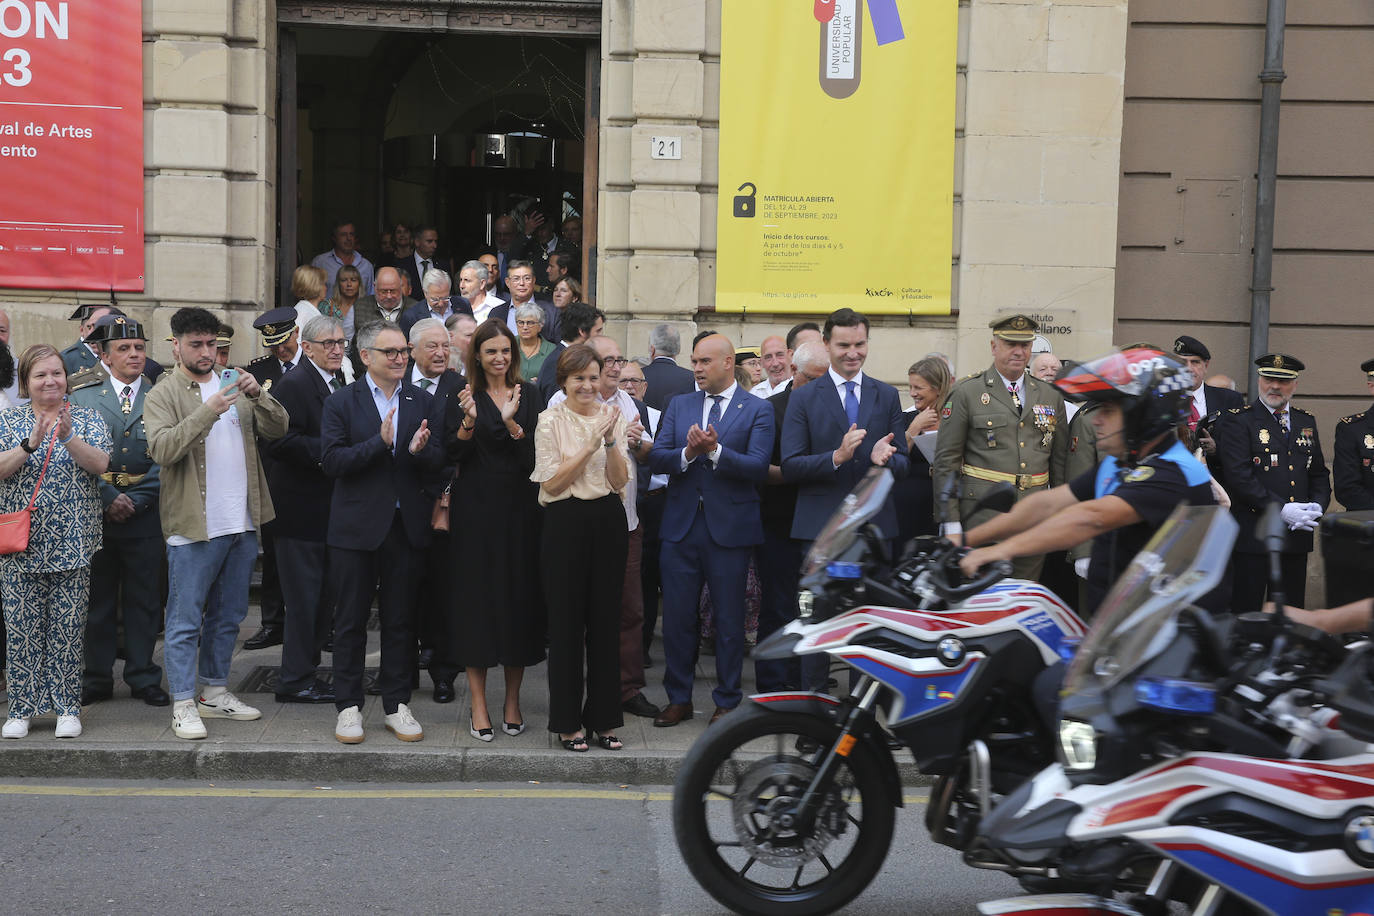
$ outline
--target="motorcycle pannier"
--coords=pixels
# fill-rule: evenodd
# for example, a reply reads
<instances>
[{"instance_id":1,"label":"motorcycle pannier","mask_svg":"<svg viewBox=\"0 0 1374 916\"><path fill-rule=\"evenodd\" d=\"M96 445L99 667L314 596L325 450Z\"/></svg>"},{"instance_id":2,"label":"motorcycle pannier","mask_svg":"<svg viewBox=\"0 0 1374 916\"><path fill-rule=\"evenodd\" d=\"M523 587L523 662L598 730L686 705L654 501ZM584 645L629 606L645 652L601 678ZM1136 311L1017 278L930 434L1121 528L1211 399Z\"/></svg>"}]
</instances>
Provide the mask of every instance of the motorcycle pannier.
<instances>
[{"instance_id":1,"label":"motorcycle pannier","mask_svg":"<svg viewBox=\"0 0 1374 916\"><path fill-rule=\"evenodd\" d=\"M1321 519L1321 542L1325 567L1326 589L1326 606L1332 607L1374 596L1374 576L1370 573L1374 564L1374 509L1325 514Z\"/></svg>"}]
</instances>

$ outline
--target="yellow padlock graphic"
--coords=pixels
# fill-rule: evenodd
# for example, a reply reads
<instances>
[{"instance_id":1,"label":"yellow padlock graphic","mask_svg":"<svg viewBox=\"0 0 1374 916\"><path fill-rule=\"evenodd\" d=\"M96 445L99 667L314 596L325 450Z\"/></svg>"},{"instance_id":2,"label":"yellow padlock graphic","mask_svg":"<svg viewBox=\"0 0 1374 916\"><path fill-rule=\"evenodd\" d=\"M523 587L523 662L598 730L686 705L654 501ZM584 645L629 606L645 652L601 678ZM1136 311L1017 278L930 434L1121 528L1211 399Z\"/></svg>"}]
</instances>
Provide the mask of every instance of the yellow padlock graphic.
<instances>
[{"instance_id":1,"label":"yellow padlock graphic","mask_svg":"<svg viewBox=\"0 0 1374 916\"><path fill-rule=\"evenodd\" d=\"M756 215L755 200L758 188L751 182L744 182L737 190L743 192L747 188L749 193L736 195L733 202L733 215L738 218L751 218Z\"/></svg>"}]
</instances>

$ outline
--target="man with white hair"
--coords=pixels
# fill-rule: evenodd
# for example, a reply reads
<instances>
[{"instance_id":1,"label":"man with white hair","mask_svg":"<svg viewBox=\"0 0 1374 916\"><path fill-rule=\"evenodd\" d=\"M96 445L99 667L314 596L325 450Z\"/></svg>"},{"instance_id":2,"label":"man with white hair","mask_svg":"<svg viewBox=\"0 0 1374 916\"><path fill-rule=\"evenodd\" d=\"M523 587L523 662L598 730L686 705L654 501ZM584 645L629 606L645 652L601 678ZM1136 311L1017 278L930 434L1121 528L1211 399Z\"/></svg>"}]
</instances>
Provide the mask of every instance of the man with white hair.
<instances>
[{"instance_id":1,"label":"man with white hair","mask_svg":"<svg viewBox=\"0 0 1374 916\"><path fill-rule=\"evenodd\" d=\"M644 369L644 376L647 384L643 400L649 406L662 411L668 400L675 395L693 392L696 388L692 371L677 365L676 359L682 345L679 331L670 324L658 324L651 330L649 340L651 361Z\"/></svg>"},{"instance_id":2,"label":"man with white hair","mask_svg":"<svg viewBox=\"0 0 1374 916\"><path fill-rule=\"evenodd\" d=\"M452 281L449 273L433 267L423 277L423 299L410 309L402 314L399 324L403 333L408 335L412 325L424 318L434 318L442 322L455 313L472 313L468 301L461 297L452 297Z\"/></svg>"},{"instance_id":3,"label":"man with white hair","mask_svg":"<svg viewBox=\"0 0 1374 916\"><path fill-rule=\"evenodd\" d=\"M1062 361L1051 352L1044 351L1034 355L1031 361L1029 369L1031 375L1043 381L1052 383L1062 368Z\"/></svg>"}]
</instances>

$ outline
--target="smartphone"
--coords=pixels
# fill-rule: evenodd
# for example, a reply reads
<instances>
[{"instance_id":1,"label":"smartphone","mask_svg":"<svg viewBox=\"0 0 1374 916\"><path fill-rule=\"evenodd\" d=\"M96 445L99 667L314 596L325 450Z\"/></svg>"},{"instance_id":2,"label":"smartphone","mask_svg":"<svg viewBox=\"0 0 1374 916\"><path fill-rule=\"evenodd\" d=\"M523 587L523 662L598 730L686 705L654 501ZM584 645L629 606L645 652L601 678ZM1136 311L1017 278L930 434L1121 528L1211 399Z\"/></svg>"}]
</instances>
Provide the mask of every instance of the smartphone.
<instances>
[{"instance_id":1,"label":"smartphone","mask_svg":"<svg viewBox=\"0 0 1374 916\"><path fill-rule=\"evenodd\" d=\"M236 385L239 377L239 371L234 368L230 368L223 370L220 374L220 391Z\"/></svg>"}]
</instances>

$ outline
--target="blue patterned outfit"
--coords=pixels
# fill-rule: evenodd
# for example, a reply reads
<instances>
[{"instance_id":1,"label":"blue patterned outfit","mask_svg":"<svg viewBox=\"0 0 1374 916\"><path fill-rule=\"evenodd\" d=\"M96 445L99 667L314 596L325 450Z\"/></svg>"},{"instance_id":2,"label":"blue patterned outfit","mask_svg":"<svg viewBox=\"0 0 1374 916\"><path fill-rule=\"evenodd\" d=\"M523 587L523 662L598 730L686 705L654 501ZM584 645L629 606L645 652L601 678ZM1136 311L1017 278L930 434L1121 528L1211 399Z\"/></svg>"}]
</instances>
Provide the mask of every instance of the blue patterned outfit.
<instances>
[{"instance_id":1,"label":"blue patterned outfit","mask_svg":"<svg viewBox=\"0 0 1374 916\"><path fill-rule=\"evenodd\" d=\"M63 444L55 445L33 509L28 550L0 557L0 593L8 642L9 717L29 717L52 711L59 715L79 715L85 618L89 599L90 560L102 543L102 508L97 477L79 467ZM48 444L46 439L15 473L0 483L0 514L24 510L39 478ZM30 404L0 411L0 451L16 448L32 431L37 420ZM73 433L93 447L110 453L112 445L107 425L96 409L73 406L71 410Z\"/></svg>"}]
</instances>

